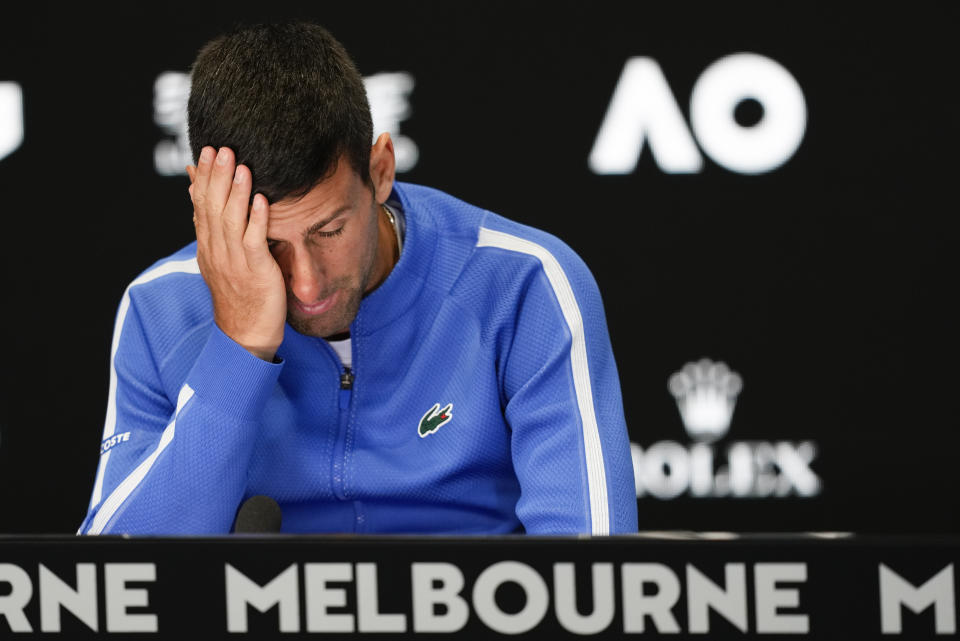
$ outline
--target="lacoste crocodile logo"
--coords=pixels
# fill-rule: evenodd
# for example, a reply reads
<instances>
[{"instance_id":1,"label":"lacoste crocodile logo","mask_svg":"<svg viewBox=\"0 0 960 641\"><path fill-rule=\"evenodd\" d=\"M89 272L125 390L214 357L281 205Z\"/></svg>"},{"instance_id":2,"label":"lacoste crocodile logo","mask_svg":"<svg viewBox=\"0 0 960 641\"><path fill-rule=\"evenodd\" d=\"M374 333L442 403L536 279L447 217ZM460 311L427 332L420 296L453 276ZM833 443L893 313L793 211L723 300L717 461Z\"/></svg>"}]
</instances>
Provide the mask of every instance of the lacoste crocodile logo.
<instances>
[{"instance_id":1,"label":"lacoste crocodile logo","mask_svg":"<svg viewBox=\"0 0 960 641\"><path fill-rule=\"evenodd\" d=\"M447 404L441 411L439 403L435 403L424 415L420 421L418 434L421 438L425 437L435 432L452 419L452 403Z\"/></svg>"}]
</instances>

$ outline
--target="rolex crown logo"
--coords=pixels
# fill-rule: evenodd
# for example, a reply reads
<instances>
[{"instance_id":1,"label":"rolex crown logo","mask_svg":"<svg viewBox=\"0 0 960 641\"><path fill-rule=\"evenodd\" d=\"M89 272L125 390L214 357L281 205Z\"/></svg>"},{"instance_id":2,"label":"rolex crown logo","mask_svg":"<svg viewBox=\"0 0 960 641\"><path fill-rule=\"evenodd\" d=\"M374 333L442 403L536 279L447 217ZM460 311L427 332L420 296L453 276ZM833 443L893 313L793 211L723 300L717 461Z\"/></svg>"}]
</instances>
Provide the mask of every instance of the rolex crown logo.
<instances>
[{"instance_id":1,"label":"rolex crown logo","mask_svg":"<svg viewBox=\"0 0 960 641\"><path fill-rule=\"evenodd\" d=\"M714 362L708 359L703 359L695 363L690 362L669 378L668 387L675 399L685 428L691 437L701 441L712 442L725 435L730 426L737 398L743 386L741 377L722 362Z\"/></svg>"}]
</instances>

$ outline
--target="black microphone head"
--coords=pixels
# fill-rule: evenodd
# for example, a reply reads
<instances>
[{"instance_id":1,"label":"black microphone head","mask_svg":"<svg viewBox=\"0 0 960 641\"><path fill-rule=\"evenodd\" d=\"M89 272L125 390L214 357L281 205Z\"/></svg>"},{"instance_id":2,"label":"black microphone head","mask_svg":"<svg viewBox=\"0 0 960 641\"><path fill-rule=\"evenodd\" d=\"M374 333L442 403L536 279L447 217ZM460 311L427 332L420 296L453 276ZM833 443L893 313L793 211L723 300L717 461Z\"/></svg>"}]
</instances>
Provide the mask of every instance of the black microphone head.
<instances>
[{"instance_id":1,"label":"black microphone head","mask_svg":"<svg viewBox=\"0 0 960 641\"><path fill-rule=\"evenodd\" d=\"M233 532L238 533L263 533L280 532L282 517L281 509L276 501L268 496L256 495L251 497L241 504L236 517Z\"/></svg>"}]
</instances>

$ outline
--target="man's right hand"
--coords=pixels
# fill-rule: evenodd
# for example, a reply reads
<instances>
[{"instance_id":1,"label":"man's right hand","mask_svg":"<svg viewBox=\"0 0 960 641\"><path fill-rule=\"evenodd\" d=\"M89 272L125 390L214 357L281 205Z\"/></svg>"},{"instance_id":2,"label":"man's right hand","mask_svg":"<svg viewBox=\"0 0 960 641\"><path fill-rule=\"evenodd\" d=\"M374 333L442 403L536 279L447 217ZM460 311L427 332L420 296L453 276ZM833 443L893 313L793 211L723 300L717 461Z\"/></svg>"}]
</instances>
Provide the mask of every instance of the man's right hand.
<instances>
[{"instance_id":1,"label":"man's right hand","mask_svg":"<svg viewBox=\"0 0 960 641\"><path fill-rule=\"evenodd\" d=\"M197 167L186 167L192 183L189 189L194 208L194 220L197 237L197 259L201 273L212 295L215 322L225 334L259 358L272 361L282 341L287 310L285 284L281 270L269 250L266 237L269 207L266 197L259 193L254 196L252 207L248 206L252 185L252 176L248 167L235 164L235 156L231 149L223 147L218 152L211 147L203 147Z\"/></svg>"}]
</instances>

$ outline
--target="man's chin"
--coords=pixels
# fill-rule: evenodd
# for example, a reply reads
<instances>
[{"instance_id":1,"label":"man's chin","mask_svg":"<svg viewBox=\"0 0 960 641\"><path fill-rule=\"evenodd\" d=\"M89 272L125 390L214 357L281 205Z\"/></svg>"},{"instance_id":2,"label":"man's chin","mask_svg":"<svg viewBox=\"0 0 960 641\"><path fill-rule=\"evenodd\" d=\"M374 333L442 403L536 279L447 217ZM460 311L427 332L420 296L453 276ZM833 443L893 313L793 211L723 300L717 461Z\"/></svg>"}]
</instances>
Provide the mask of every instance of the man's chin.
<instances>
[{"instance_id":1,"label":"man's chin","mask_svg":"<svg viewBox=\"0 0 960 641\"><path fill-rule=\"evenodd\" d=\"M318 338L322 338L349 331L349 323L332 323L329 319L311 318L303 318L288 313L287 322L294 330L303 335Z\"/></svg>"},{"instance_id":2,"label":"man's chin","mask_svg":"<svg viewBox=\"0 0 960 641\"><path fill-rule=\"evenodd\" d=\"M307 315L288 299L287 322L294 330L303 335L318 338L324 338L341 334L349 333L351 324L359 309L362 296L358 290L347 287L342 287L337 290L337 296L333 306L318 314ZM288 297L293 295L288 290Z\"/></svg>"},{"instance_id":3,"label":"man's chin","mask_svg":"<svg viewBox=\"0 0 960 641\"><path fill-rule=\"evenodd\" d=\"M356 315L356 309L331 309L323 314L311 317L306 317L288 309L287 322L294 330L303 335L318 338L324 338L350 332L350 324Z\"/></svg>"}]
</instances>

